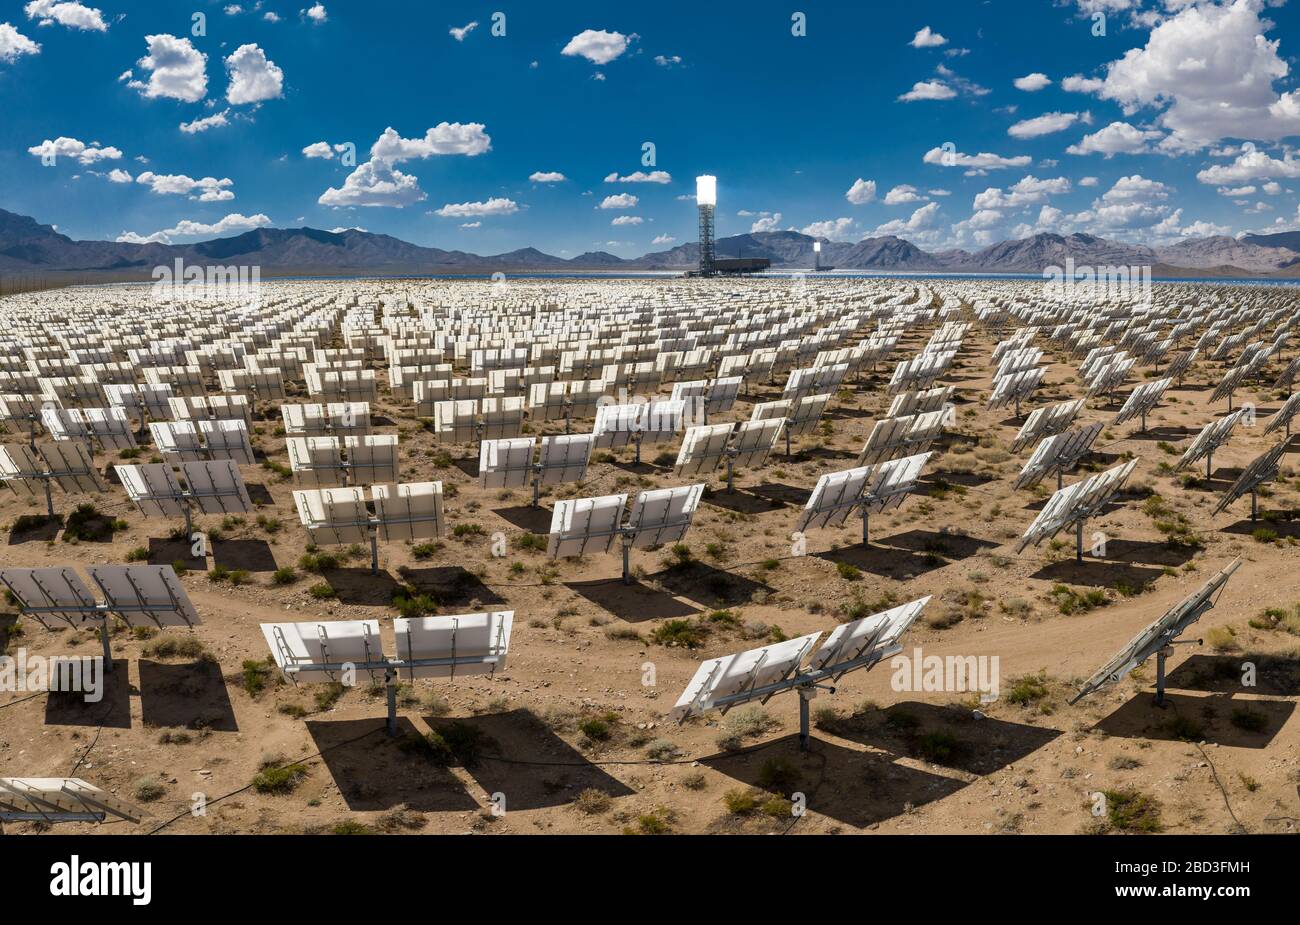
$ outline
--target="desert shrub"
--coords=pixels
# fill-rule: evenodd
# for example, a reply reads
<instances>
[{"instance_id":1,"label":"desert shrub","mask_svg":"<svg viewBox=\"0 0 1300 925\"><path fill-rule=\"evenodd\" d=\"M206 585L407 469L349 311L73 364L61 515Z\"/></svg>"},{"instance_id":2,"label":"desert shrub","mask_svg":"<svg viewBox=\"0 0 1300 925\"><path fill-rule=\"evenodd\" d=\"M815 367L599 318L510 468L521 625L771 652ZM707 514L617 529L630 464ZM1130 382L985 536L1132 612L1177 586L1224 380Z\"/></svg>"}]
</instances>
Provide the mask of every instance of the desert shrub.
<instances>
[{"instance_id":1,"label":"desert shrub","mask_svg":"<svg viewBox=\"0 0 1300 925\"><path fill-rule=\"evenodd\" d=\"M252 780L252 786L258 793L282 795L293 792L301 781L307 776L307 769L305 765L298 763L280 767L265 767L255 774Z\"/></svg>"},{"instance_id":2,"label":"desert shrub","mask_svg":"<svg viewBox=\"0 0 1300 925\"><path fill-rule=\"evenodd\" d=\"M780 757L774 757L766 760L759 770L758 782L764 789L787 794L793 792L797 787L801 778L800 770L787 759Z\"/></svg>"},{"instance_id":3,"label":"desert shrub","mask_svg":"<svg viewBox=\"0 0 1300 925\"><path fill-rule=\"evenodd\" d=\"M729 813L737 815L746 815L752 813L758 806L757 798L752 790L733 789L726 792L723 797L723 801Z\"/></svg>"},{"instance_id":4,"label":"desert shrub","mask_svg":"<svg viewBox=\"0 0 1300 925\"><path fill-rule=\"evenodd\" d=\"M526 532L515 539L515 546L520 549L537 552L543 552L547 549L548 543L548 538L543 535L534 534L530 532Z\"/></svg>"},{"instance_id":5,"label":"desert shrub","mask_svg":"<svg viewBox=\"0 0 1300 925\"><path fill-rule=\"evenodd\" d=\"M598 815L607 811L612 806L612 800L609 794L596 788L587 788L579 793L574 802L575 808L586 815Z\"/></svg>"},{"instance_id":6,"label":"desert shrub","mask_svg":"<svg viewBox=\"0 0 1300 925\"><path fill-rule=\"evenodd\" d=\"M309 552L301 556L298 563L298 567L308 572L316 574L322 574L327 571L336 570L339 566L339 560L336 555L325 553Z\"/></svg>"},{"instance_id":7,"label":"desert shrub","mask_svg":"<svg viewBox=\"0 0 1300 925\"><path fill-rule=\"evenodd\" d=\"M703 644L708 634L707 628L700 623L686 619L668 619L656 626L651 633L651 640L658 645L697 648Z\"/></svg>"},{"instance_id":8,"label":"desert shrub","mask_svg":"<svg viewBox=\"0 0 1300 925\"><path fill-rule=\"evenodd\" d=\"M643 814L638 816L634 825L626 826L623 831L627 835L666 835L672 830L665 813L661 811Z\"/></svg>"},{"instance_id":9,"label":"desert shrub","mask_svg":"<svg viewBox=\"0 0 1300 925\"><path fill-rule=\"evenodd\" d=\"M139 802L152 802L161 798L166 793L166 788L153 777L142 777L133 782L132 793Z\"/></svg>"},{"instance_id":10,"label":"desert shrub","mask_svg":"<svg viewBox=\"0 0 1300 925\"><path fill-rule=\"evenodd\" d=\"M334 681L316 687L313 694L315 704L318 711L323 712L332 708L346 691L346 687L340 682Z\"/></svg>"},{"instance_id":11,"label":"desert shrub","mask_svg":"<svg viewBox=\"0 0 1300 925\"><path fill-rule=\"evenodd\" d=\"M1055 584L1050 592L1050 596L1056 604L1061 614L1068 615L1085 613L1108 604L1109 600L1103 591L1099 589L1089 589L1081 592L1062 584Z\"/></svg>"},{"instance_id":12,"label":"desert shrub","mask_svg":"<svg viewBox=\"0 0 1300 925\"><path fill-rule=\"evenodd\" d=\"M1236 632L1229 626L1213 627L1205 633L1205 640L1214 650L1226 652L1237 649Z\"/></svg>"},{"instance_id":13,"label":"desert shrub","mask_svg":"<svg viewBox=\"0 0 1300 925\"><path fill-rule=\"evenodd\" d=\"M934 763L941 764L951 759L958 747L958 743L954 735L946 730L933 730L922 735L917 744L922 755L925 759Z\"/></svg>"},{"instance_id":14,"label":"desert shrub","mask_svg":"<svg viewBox=\"0 0 1300 925\"><path fill-rule=\"evenodd\" d=\"M1162 830L1159 804L1155 799L1135 790L1102 790L1106 803L1107 820L1111 828L1124 832L1147 833L1156 833Z\"/></svg>"},{"instance_id":15,"label":"desert shrub","mask_svg":"<svg viewBox=\"0 0 1300 925\"><path fill-rule=\"evenodd\" d=\"M263 691L272 675L275 665L274 661L268 657L266 660L245 660L242 664L242 687L251 697L255 697Z\"/></svg>"},{"instance_id":16,"label":"desert shrub","mask_svg":"<svg viewBox=\"0 0 1300 925\"><path fill-rule=\"evenodd\" d=\"M424 813L410 809L407 804L401 804L381 814L376 820L376 825L380 831L389 832L394 832L402 830L418 830L426 824L426 817Z\"/></svg>"},{"instance_id":17,"label":"desert shrub","mask_svg":"<svg viewBox=\"0 0 1300 925\"><path fill-rule=\"evenodd\" d=\"M1029 704L1037 702L1048 695L1045 672L1037 675L1027 675L1014 679L1007 693L1006 698L1009 702L1019 704Z\"/></svg>"},{"instance_id":18,"label":"desert shrub","mask_svg":"<svg viewBox=\"0 0 1300 925\"><path fill-rule=\"evenodd\" d=\"M725 749L737 749L744 739L759 736L780 724L758 704L749 704L731 711L722 719L719 745Z\"/></svg>"},{"instance_id":19,"label":"desert shrub","mask_svg":"<svg viewBox=\"0 0 1300 925\"><path fill-rule=\"evenodd\" d=\"M152 640L143 647L142 654L149 658L183 658L200 659L206 657L207 653L203 645L196 637L188 636L162 636Z\"/></svg>"},{"instance_id":20,"label":"desert shrub","mask_svg":"<svg viewBox=\"0 0 1300 925\"><path fill-rule=\"evenodd\" d=\"M374 830L365 824L355 820L347 820L334 824L330 829L331 835L365 835L374 834Z\"/></svg>"},{"instance_id":21,"label":"desert shrub","mask_svg":"<svg viewBox=\"0 0 1300 925\"><path fill-rule=\"evenodd\" d=\"M847 581L857 581L861 579L862 574L860 569L848 562L841 561L836 563L836 570L838 575L843 579Z\"/></svg>"}]
</instances>

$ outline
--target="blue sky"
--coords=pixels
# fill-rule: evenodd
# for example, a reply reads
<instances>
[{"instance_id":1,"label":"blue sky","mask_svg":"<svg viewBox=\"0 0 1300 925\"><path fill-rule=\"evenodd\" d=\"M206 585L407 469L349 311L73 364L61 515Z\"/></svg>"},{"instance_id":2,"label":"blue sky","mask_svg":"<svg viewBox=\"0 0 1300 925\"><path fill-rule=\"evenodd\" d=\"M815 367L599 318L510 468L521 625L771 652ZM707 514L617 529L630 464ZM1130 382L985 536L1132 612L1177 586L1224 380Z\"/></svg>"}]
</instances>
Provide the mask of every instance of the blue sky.
<instances>
[{"instance_id":1,"label":"blue sky","mask_svg":"<svg viewBox=\"0 0 1300 925\"><path fill-rule=\"evenodd\" d=\"M708 171L719 176L719 233L792 228L847 241L892 232L930 249L980 246L1037 231L1079 231L1154 243L1207 234L1296 229L1300 165L1288 145L1300 136L1300 99L1291 56L1300 52L1300 15L1270 0L1007 0L892 3L559 3L495 4L334 0L264 0L260 3L33 0L0 4L0 208L35 216L76 238L195 241L257 226L360 227L432 246L491 254L529 245L567 257L598 248L628 257L695 239L694 176ZM795 10L805 14L806 35L793 35ZM655 164L643 164L643 143L654 143ZM504 14L504 35L492 34L497 12Z\"/></svg>"}]
</instances>

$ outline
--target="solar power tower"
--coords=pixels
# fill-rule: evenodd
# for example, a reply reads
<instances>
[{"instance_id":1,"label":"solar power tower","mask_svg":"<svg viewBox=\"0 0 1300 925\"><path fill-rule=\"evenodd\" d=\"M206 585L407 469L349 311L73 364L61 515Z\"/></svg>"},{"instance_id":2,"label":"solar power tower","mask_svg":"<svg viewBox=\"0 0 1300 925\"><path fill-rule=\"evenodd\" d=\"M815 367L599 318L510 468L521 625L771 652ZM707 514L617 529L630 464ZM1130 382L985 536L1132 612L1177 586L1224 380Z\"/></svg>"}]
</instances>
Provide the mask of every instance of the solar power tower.
<instances>
[{"instance_id":1,"label":"solar power tower","mask_svg":"<svg viewBox=\"0 0 1300 925\"><path fill-rule=\"evenodd\" d=\"M811 651L821 636L821 631L755 649L711 659L701 664L668 716L679 724L687 719L716 709L725 713L733 707L755 701L764 704L775 694L793 690L800 696L800 748L809 749L809 703L821 689L833 694L840 678L853 670L867 670L901 651L899 640L929 602L929 596L838 626L815 652ZM803 660L812 652L806 666Z\"/></svg>"},{"instance_id":2,"label":"solar power tower","mask_svg":"<svg viewBox=\"0 0 1300 925\"><path fill-rule=\"evenodd\" d=\"M1217 603L1217 598L1232 575L1240 565L1240 559L1236 559L1212 577L1199 589L1142 630L1119 652L1084 683L1077 694L1069 701L1071 705L1102 687L1117 682L1153 655L1157 657L1156 706L1163 706L1165 702L1165 663L1175 644L1200 644L1201 640L1179 640L1179 636Z\"/></svg>"},{"instance_id":3,"label":"solar power tower","mask_svg":"<svg viewBox=\"0 0 1300 925\"><path fill-rule=\"evenodd\" d=\"M715 219L716 197L716 177L711 175L702 175L697 177L697 204L699 215L700 272L704 275L712 275L715 268Z\"/></svg>"}]
</instances>

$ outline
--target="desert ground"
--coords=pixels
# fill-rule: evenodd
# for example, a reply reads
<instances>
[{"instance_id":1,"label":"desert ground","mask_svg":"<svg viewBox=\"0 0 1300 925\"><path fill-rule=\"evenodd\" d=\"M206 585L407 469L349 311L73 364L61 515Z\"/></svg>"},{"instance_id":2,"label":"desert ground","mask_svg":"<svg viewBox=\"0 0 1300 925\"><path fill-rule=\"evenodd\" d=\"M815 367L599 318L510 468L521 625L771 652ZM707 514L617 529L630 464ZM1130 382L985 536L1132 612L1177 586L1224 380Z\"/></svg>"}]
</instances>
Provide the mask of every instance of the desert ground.
<instances>
[{"instance_id":1,"label":"desert ground","mask_svg":"<svg viewBox=\"0 0 1300 925\"><path fill-rule=\"evenodd\" d=\"M242 469L257 510L231 518L195 516L212 541L209 557L195 561L177 523L143 517L112 478L116 452L95 454L113 490L92 496L54 494L61 520L20 528L45 507L0 490L0 559L6 567L138 562L176 565L203 624L151 633L115 626L108 694L96 705L66 694L0 693L0 777L79 777L148 811L140 824L6 824L5 833L793 833L1287 833L1300 825L1300 593L1295 442L1260 500L1261 521L1251 523L1247 497L1216 518L1212 508L1243 467L1277 441L1262 426L1288 394L1271 386L1294 345L1235 393L1234 407L1254 402L1258 425L1239 427L1213 458L1214 472L1170 470L1199 428L1228 409L1208 398L1229 364L1202 355L1146 421L1107 426L1072 481L1136 457L1134 476L1088 531L1106 534L1106 555L1075 562L1073 531L1017 554L1016 542L1056 485L1016 492L1011 485L1032 448L1008 452L1021 423L1010 407L987 411L995 345L1025 322L977 320L978 281L871 282L918 305L960 302L949 320L971 323L953 368L938 384L955 386L955 412L911 497L897 510L871 518L870 544L862 547L859 522L807 534L806 555L792 555L793 525L819 475L848 467L892 397L886 389L894 364L921 351L939 320L912 323L886 362L841 385L815 434L778 448L763 469L738 471L730 494L719 469L681 546L632 552L633 584L623 585L618 555L549 560L544 541L555 500L685 484L671 470L678 445L595 454L586 481L545 492L537 509L528 490L480 490L477 446L441 444L387 388L383 363L373 432L399 434L402 481L442 481L451 531L437 543L380 545L380 575L370 574L368 548L321 547L314 558L294 508L283 429L275 406L258 406L251 437L260 465ZM814 700L811 750L800 752L795 694L673 725L665 717L702 660L836 625L928 594L934 598L903 639L904 653L998 657L1001 696L987 704L969 691L896 691L889 664L850 674ZM398 601L421 597L429 614L514 611L508 668L492 677L417 681L399 688L399 736L385 735L382 689L289 684L269 662L260 623L378 618L390 649ZM1145 626L1237 557L1243 561L1214 608L1192 628L1169 662L1169 706L1153 705L1154 661L1070 707L1076 686ZM51 630L0 602L0 649L46 655L98 655L101 642L90 630ZM1046 328L1036 336L1048 373L1023 412L1080 395L1078 366ZM1158 304L1188 305L1208 291L1224 302L1265 297L1300 306L1293 289L1156 288ZM761 280L686 283L664 279L641 287L689 287L699 303L788 284ZM1140 363L1115 398L1092 398L1076 423L1110 422L1127 392L1156 373ZM779 399L784 375L747 384L734 408L712 422L748 420L754 402ZM88 502L95 513L69 538L66 517ZM1001 289L1031 303L1041 286L1000 282ZM411 289L376 281L372 298L404 297ZM47 294L0 303L0 313L28 310ZM26 442L24 425L10 423L4 442ZM1257 685L1242 686L1244 663L1257 667ZM564 432L554 423L526 425L529 433ZM290 384L291 401L309 401L301 382ZM491 284L458 282L476 298ZM495 533L505 535L505 555L493 555Z\"/></svg>"}]
</instances>

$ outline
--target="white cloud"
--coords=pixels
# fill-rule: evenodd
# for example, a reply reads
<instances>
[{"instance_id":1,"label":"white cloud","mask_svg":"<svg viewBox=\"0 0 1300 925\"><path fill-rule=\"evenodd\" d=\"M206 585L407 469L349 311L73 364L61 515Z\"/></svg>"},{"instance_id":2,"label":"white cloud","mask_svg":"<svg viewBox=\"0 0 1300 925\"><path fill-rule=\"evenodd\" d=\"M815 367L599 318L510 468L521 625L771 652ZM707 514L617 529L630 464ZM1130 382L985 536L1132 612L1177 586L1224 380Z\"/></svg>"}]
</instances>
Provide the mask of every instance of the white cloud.
<instances>
[{"instance_id":1,"label":"white cloud","mask_svg":"<svg viewBox=\"0 0 1300 925\"><path fill-rule=\"evenodd\" d=\"M273 11L267 11L263 16L264 20L271 23L276 23L280 21L281 17Z\"/></svg>"},{"instance_id":2,"label":"white cloud","mask_svg":"<svg viewBox=\"0 0 1300 925\"><path fill-rule=\"evenodd\" d=\"M983 170L1004 169L1014 167L1027 167L1032 159L1026 155L1007 157L985 152L973 155L964 154L955 150L946 151L941 147L935 147L926 152L922 161L927 164L949 167L963 167L968 169Z\"/></svg>"},{"instance_id":3,"label":"white cloud","mask_svg":"<svg viewBox=\"0 0 1300 925\"><path fill-rule=\"evenodd\" d=\"M424 159L437 155L456 155L475 156L491 149L491 140L481 123L443 123L427 130L423 138L405 139L392 127L387 127L370 149L370 160L358 166L345 180L341 188L328 188L318 199L319 204L332 206L403 207L426 199L415 177L396 169L396 164L413 159Z\"/></svg>"},{"instance_id":4,"label":"white cloud","mask_svg":"<svg viewBox=\"0 0 1300 925\"><path fill-rule=\"evenodd\" d=\"M920 195L916 187L906 184L902 184L891 188L884 198L884 205L891 205L910 204L925 201L926 197Z\"/></svg>"},{"instance_id":5,"label":"white cloud","mask_svg":"<svg viewBox=\"0 0 1300 925\"><path fill-rule=\"evenodd\" d=\"M1230 198L1236 198L1254 195L1257 191L1257 187L1253 185L1248 185L1234 188L1220 187L1215 191L1220 195Z\"/></svg>"},{"instance_id":6,"label":"white cloud","mask_svg":"<svg viewBox=\"0 0 1300 925\"><path fill-rule=\"evenodd\" d=\"M939 203L932 202L915 210L907 220L894 220L881 225L875 231L875 235L900 235L925 230L932 227L936 221L939 208Z\"/></svg>"},{"instance_id":7,"label":"white cloud","mask_svg":"<svg viewBox=\"0 0 1300 925\"><path fill-rule=\"evenodd\" d=\"M119 184L130 183L134 180L127 171L120 169L114 168L106 175L110 182Z\"/></svg>"},{"instance_id":8,"label":"white cloud","mask_svg":"<svg viewBox=\"0 0 1300 925\"><path fill-rule=\"evenodd\" d=\"M1013 85L1018 89L1027 92L1036 92L1043 89L1053 82L1044 74L1039 72L1036 72L1017 78L1013 81Z\"/></svg>"},{"instance_id":9,"label":"white cloud","mask_svg":"<svg viewBox=\"0 0 1300 925\"><path fill-rule=\"evenodd\" d=\"M681 64L683 59L677 55L668 56L660 55L656 55L653 60L658 65L662 67L672 67Z\"/></svg>"},{"instance_id":10,"label":"white cloud","mask_svg":"<svg viewBox=\"0 0 1300 925\"><path fill-rule=\"evenodd\" d=\"M932 100L948 100L957 97L957 92L941 80L917 81L913 86L911 90L901 95L896 99L906 102Z\"/></svg>"},{"instance_id":11,"label":"white cloud","mask_svg":"<svg viewBox=\"0 0 1300 925\"><path fill-rule=\"evenodd\" d=\"M1263 191L1269 195L1278 195L1283 191L1283 187L1277 181L1270 181L1262 185Z\"/></svg>"},{"instance_id":12,"label":"white cloud","mask_svg":"<svg viewBox=\"0 0 1300 925\"><path fill-rule=\"evenodd\" d=\"M662 234L655 237L652 241L652 245L664 245L674 243L676 239L673 235Z\"/></svg>"},{"instance_id":13,"label":"white cloud","mask_svg":"<svg viewBox=\"0 0 1300 925\"><path fill-rule=\"evenodd\" d=\"M457 204L449 203L434 211L438 216L448 217L496 216L513 214L518 211L517 203L507 198L492 198L485 201L466 202Z\"/></svg>"},{"instance_id":14,"label":"white cloud","mask_svg":"<svg viewBox=\"0 0 1300 925\"><path fill-rule=\"evenodd\" d=\"M141 244L160 243L169 243L169 240L159 232L148 236L143 236L135 232L123 232L115 238L115 243Z\"/></svg>"},{"instance_id":15,"label":"white cloud","mask_svg":"<svg viewBox=\"0 0 1300 925\"><path fill-rule=\"evenodd\" d=\"M234 233L239 233L271 225L271 219L266 215L261 213L251 216L247 216L237 213L230 213L216 223L209 224L188 220L181 221L175 227L156 232L146 237L142 237L132 232L125 232L116 239L120 243L169 243L174 237L218 236Z\"/></svg>"},{"instance_id":16,"label":"white cloud","mask_svg":"<svg viewBox=\"0 0 1300 925\"><path fill-rule=\"evenodd\" d=\"M334 148L326 141L320 141L311 144L303 148L301 152L304 156L310 159L332 159L334 154Z\"/></svg>"},{"instance_id":17,"label":"white cloud","mask_svg":"<svg viewBox=\"0 0 1300 925\"><path fill-rule=\"evenodd\" d=\"M858 205L869 203L876 198L877 186L875 181L857 178L844 196L851 204Z\"/></svg>"},{"instance_id":18,"label":"white cloud","mask_svg":"<svg viewBox=\"0 0 1300 925\"><path fill-rule=\"evenodd\" d=\"M1295 90L1279 94L1273 84L1288 75L1289 65L1278 53L1280 40L1269 40L1264 34L1273 24L1260 18L1265 0L1227 0L1221 3L1177 3L1170 6L1183 8L1153 28L1144 47L1130 49L1123 57L1108 64L1104 79L1079 79L1069 88L1091 93L1118 103L1130 114L1146 106L1160 111L1156 124L1171 133L1162 145L1165 150L1177 152L1194 151L1225 138L1251 138L1273 140L1300 133L1300 97Z\"/></svg>"},{"instance_id":19,"label":"white cloud","mask_svg":"<svg viewBox=\"0 0 1300 925\"><path fill-rule=\"evenodd\" d=\"M105 160L117 160L123 156L121 150L112 146L102 146L94 142L87 144L77 139L63 136L53 140L46 139L40 144L28 148L28 153L40 158L57 160L63 158L74 160L83 165L90 165Z\"/></svg>"},{"instance_id":20,"label":"white cloud","mask_svg":"<svg viewBox=\"0 0 1300 925\"><path fill-rule=\"evenodd\" d=\"M1002 212L994 209L981 209L973 213L970 218L956 224L955 229L960 234L966 230L986 230L999 226L1002 222L1004 217Z\"/></svg>"},{"instance_id":21,"label":"white cloud","mask_svg":"<svg viewBox=\"0 0 1300 925\"><path fill-rule=\"evenodd\" d=\"M1013 137L1023 139L1032 138L1063 131L1076 123L1091 124L1092 120L1091 114L1087 112L1082 113L1054 111L1015 123L1008 128L1008 134Z\"/></svg>"},{"instance_id":22,"label":"white cloud","mask_svg":"<svg viewBox=\"0 0 1300 925\"><path fill-rule=\"evenodd\" d=\"M529 180L535 183L553 183L564 182L567 178L561 172L553 171L538 171L533 173L529 176Z\"/></svg>"},{"instance_id":23,"label":"white cloud","mask_svg":"<svg viewBox=\"0 0 1300 925\"><path fill-rule=\"evenodd\" d=\"M239 4L230 4L224 7L224 11L226 15L233 16L241 14L243 11L243 7Z\"/></svg>"},{"instance_id":24,"label":"white cloud","mask_svg":"<svg viewBox=\"0 0 1300 925\"><path fill-rule=\"evenodd\" d=\"M226 95L228 102L235 105L253 103L280 98L283 92L283 71L269 59L258 45L249 43L241 46L224 61L230 80Z\"/></svg>"},{"instance_id":25,"label":"white cloud","mask_svg":"<svg viewBox=\"0 0 1300 925\"><path fill-rule=\"evenodd\" d=\"M1067 147L1066 152L1075 155L1102 154L1108 159L1117 154L1137 154L1152 153L1149 143L1162 137L1159 131L1137 128L1125 122L1115 121L1096 132L1085 136L1076 144Z\"/></svg>"},{"instance_id":26,"label":"white cloud","mask_svg":"<svg viewBox=\"0 0 1300 925\"><path fill-rule=\"evenodd\" d=\"M1101 201L1107 203L1119 202L1160 200L1167 199L1170 188L1165 183L1135 175L1121 177L1102 197Z\"/></svg>"},{"instance_id":27,"label":"white cloud","mask_svg":"<svg viewBox=\"0 0 1300 925\"><path fill-rule=\"evenodd\" d=\"M1122 177L1105 193L1093 202L1091 208L1070 217L1071 222L1085 230L1101 235L1140 231L1153 238L1166 239L1181 234L1179 229L1181 210L1172 210L1165 203L1171 190L1165 183L1135 175Z\"/></svg>"},{"instance_id":28,"label":"white cloud","mask_svg":"<svg viewBox=\"0 0 1300 925\"><path fill-rule=\"evenodd\" d=\"M198 192L190 198L205 202L224 201L234 199L234 193L229 189L234 183L228 178L217 179L212 177L206 177L197 180L184 175L159 175L147 170L139 175L135 182L149 186L153 193L163 195L180 195Z\"/></svg>"},{"instance_id":29,"label":"white cloud","mask_svg":"<svg viewBox=\"0 0 1300 925\"><path fill-rule=\"evenodd\" d=\"M818 238L824 238L832 240L852 240L853 219L844 217L832 220L813 222L800 230L803 234Z\"/></svg>"},{"instance_id":30,"label":"white cloud","mask_svg":"<svg viewBox=\"0 0 1300 925\"><path fill-rule=\"evenodd\" d=\"M207 117L195 119L189 122L184 122L180 124L179 128L182 133L191 134L201 133L211 128L224 127L229 124L227 116L230 110L225 110Z\"/></svg>"},{"instance_id":31,"label":"white cloud","mask_svg":"<svg viewBox=\"0 0 1300 925\"><path fill-rule=\"evenodd\" d=\"M615 172L611 173L604 178L605 183L648 183L667 184L671 182L671 175L667 171L655 170L648 173L637 171L627 175L621 176Z\"/></svg>"},{"instance_id":32,"label":"white cloud","mask_svg":"<svg viewBox=\"0 0 1300 925\"><path fill-rule=\"evenodd\" d=\"M396 163L411 159L422 159L435 155L456 155L477 156L491 149L491 141L482 123L451 123L443 122L427 130L423 138L405 139L392 127L387 127L371 148L371 157Z\"/></svg>"},{"instance_id":33,"label":"white cloud","mask_svg":"<svg viewBox=\"0 0 1300 925\"><path fill-rule=\"evenodd\" d=\"M10 63L23 55L33 55L39 53L41 46L21 33L11 24L3 21L0 25L0 62Z\"/></svg>"},{"instance_id":34,"label":"white cloud","mask_svg":"<svg viewBox=\"0 0 1300 925\"><path fill-rule=\"evenodd\" d=\"M1232 231L1228 226L1217 224L1202 220L1198 220L1180 230L1182 235L1192 237L1205 237L1227 235Z\"/></svg>"},{"instance_id":35,"label":"white cloud","mask_svg":"<svg viewBox=\"0 0 1300 925\"><path fill-rule=\"evenodd\" d=\"M449 29L449 35L454 38L457 42L463 42L467 35L477 28L479 24L477 21L472 21L461 27L453 27Z\"/></svg>"},{"instance_id":36,"label":"white cloud","mask_svg":"<svg viewBox=\"0 0 1300 925\"><path fill-rule=\"evenodd\" d=\"M638 204L639 200L637 196L630 194L624 193L605 197L600 204L598 208L603 209L628 209L633 208Z\"/></svg>"},{"instance_id":37,"label":"white cloud","mask_svg":"<svg viewBox=\"0 0 1300 925\"><path fill-rule=\"evenodd\" d=\"M1099 178L1092 176L1086 176L1079 179L1078 184L1081 187L1096 187L1099 183Z\"/></svg>"},{"instance_id":38,"label":"white cloud","mask_svg":"<svg viewBox=\"0 0 1300 925\"><path fill-rule=\"evenodd\" d=\"M587 29L572 38L562 50L561 54L568 56L580 56L597 65L605 65L621 56L628 48L628 38L619 32Z\"/></svg>"},{"instance_id":39,"label":"white cloud","mask_svg":"<svg viewBox=\"0 0 1300 925\"><path fill-rule=\"evenodd\" d=\"M463 229L475 229L481 227L482 223L481 220L476 220L472 222L465 222L460 224L459 227Z\"/></svg>"},{"instance_id":40,"label":"white cloud","mask_svg":"<svg viewBox=\"0 0 1300 925\"><path fill-rule=\"evenodd\" d=\"M137 66L150 73L148 83L133 79L127 84L149 98L169 98L192 102L200 101L207 93L206 54L199 52L187 38L178 38L169 34L158 34L145 36L149 54L137 61Z\"/></svg>"},{"instance_id":41,"label":"white cloud","mask_svg":"<svg viewBox=\"0 0 1300 925\"><path fill-rule=\"evenodd\" d=\"M1274 158L1251 143L1245 143L1232 164L1218 164L1197 172L1197 179L1204 184L1238 184L1259 179L1288 179L1300 177L1300 159L1295 159L1290 152L1285 152L1281 160Z\"/></svg>"},{"instance_id":42,"label":"white cloud","mask_svg":"<svg viewBox=\"0 0 1300 925\"><path fill-rule=\"evenodd\" d=\"M379 159L372 159L361 164L347 177L340 188L328 188L318 199L318 204L332 206L393 207L400 208L427 199L426 194L421 190L415 177L401 172L394 167L391 162Z\"/></svg>"},{"instance_id":43,"label":"white cloud","mask_svg":"<svg viewBox=\"0 0 1300 925\"><path fill-rule=\"evenodd\" d=\"M750 233L754 233L773 232L779 229L783 214L779 212L773 213L764 212L751 224Z\"/></svg>"},{"instance_id":44,"label":"white cloud","mask_svg":"<svg viewBox=\"0 0 1300 925\"><path fill-rule=\"evenodd\" d=\"M100 10L88 7L79 2L67 2L67 0L33 0L25 5L24 10L29 19L39 20L39 25L46 26L56 23L71 28L88 31L107 31L108 27Z\"/></svg>"},{"instance_id":45,"label":"white cloud","mask_svg":"<svg viewBox=\"0 0 1300 925\"><path fill-rule=\"evenodd\" d=\"M1050 196L1067 194L1071 188L1070 179L1063 177L1040 179L1031 175L1025 177L1005 190L993 187L988 188L974 197L972 208L976 210L994 209L1003 210L1015 210L1042 203Z\"/></svg>"},{"instance_id":46,"label":"white cloud","mask_svg":"<svg viewBox=\"0 0 1300 925\"><path fill-rule=\"evenodd\" d=\"M1062 79L1061 84L1062 89L1068 92L1089 93L1097 93L1104 85L1104 81L1097 78L1086 78L1080 75L1073 75Z\"/></svg>"},{"instance_id":47,"label":"white cloud","mask_svg":"<svg viewBox=\"0 0 1300 925\"><path fill-rule=\"evenodd\" d=\"M1036 221L1032 226L1018 225L1013 231L1014 236L1020 238L1026 237L1039 233L1056 231L1061 228L1065 216L1062 210L1045 203L1040 209Z\"/></svg>"},{"instance_id":48,"label":"white cloud","mask_svg":"<svg viewBox=\"0 0 1300 925\"><path fill-rule=\"evenodd\" d=\"M611 225L615 226L636 225L642 224L644 220L641 216L629 215L622 215L616 217L611 221Z\"/></svg>"},{"instance_id":49,"label":"white cloud","mask_svg":"<svg viewBox=\"0 0 1300 925\"><path fill-rule=\"evenodd\" d=\"M946 44L948 40L942 35L936 32L932 31L931 27L927 25L918 31L909 45L915 48L921 48L938 47Z\"/></svg>"},{"instance_id":50,"label":"white cloud","mask_svg":"<svg viewBox=\"0 0 1300 925\"><path fill-rule=\"evenodd\" d=\"M322 3L318 2L311 7L300 11L300 15L312 20L313 23L320 24L327 21L327 12Z\"/></svg>"}]
</instances>

